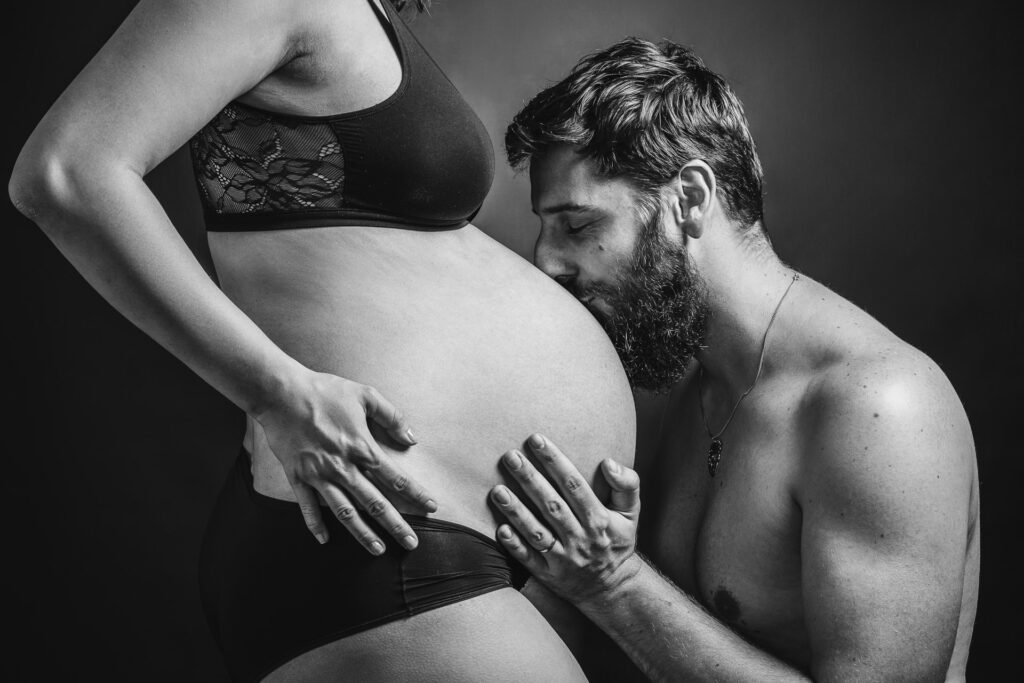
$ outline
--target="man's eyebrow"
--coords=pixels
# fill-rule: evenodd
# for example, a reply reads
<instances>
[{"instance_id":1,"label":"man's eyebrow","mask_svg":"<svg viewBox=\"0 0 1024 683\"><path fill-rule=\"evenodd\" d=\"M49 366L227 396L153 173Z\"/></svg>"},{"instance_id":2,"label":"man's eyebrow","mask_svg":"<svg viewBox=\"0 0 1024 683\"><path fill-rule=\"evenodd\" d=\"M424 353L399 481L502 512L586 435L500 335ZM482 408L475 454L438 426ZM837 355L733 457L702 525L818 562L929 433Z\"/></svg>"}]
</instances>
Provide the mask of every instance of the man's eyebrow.
<instances>
[{"instance_id":1,"label":"man's eyebrow","mask_svg":"<svg viewBox=\"0 0 1024 683\"><path fill-rule=\"evenodd\" d=\"M577 213L593 209L594 207L587 205L583 205L572 202L563 203L543 208L538 212L536 209L532 209L532 212L537 215L550 215L565 212L570 212Z\"/></svg>"}]
</instances>

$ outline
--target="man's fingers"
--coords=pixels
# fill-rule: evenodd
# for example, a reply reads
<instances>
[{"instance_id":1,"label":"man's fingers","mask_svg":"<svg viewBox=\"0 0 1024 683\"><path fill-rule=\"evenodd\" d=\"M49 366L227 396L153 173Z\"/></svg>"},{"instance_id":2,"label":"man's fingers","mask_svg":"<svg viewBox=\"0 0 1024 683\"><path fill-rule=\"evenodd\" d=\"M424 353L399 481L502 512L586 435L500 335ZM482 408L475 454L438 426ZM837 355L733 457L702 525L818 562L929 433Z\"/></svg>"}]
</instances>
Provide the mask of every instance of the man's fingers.
<instances>
[{"instance_id":1,"label":"man's fingers","mask_svg":"<svg viewBox=\"0 0 1024 683\"><path fill-rule=\"evenodd\" d=\"M291 483L300 511L309 530L322 545L329 539L329 533L323 522L319 501L315 491L308 485L300 481L292 481Z\"/></svg>"},{"instance_id":2,"label":"man's fingers","mask_svg":"<svg viewBox=\"0 0 1024 683\"><path fill-rule=\"evenodd\" d=\"M513 527L519 532L533 550L542 551L550 550L554 543L558 541L557 536L535 517L532 511L527 508L512 491L500 484L491 489L491 499Z\"/></svg>"},{"instance_id":3,"label":"man's fingers","mask_svg":"<svg viewBox=\"0 0 1024 683\"><path fill-rule=\"evenodd\" d=\"M503 524L498 527L496 531L496 536L498 540L508 551L511 556L530 570L539 565L541 561L541 555L527 545L517 533L508 524Z\"/></svg>"},{"instance_id":4,"label":"man's fingers","mask_svg":"<svg viewBox=\"0 0 1024 683\"><path fill-rule=\"evenodd\" d=\"M403 414L377 390L371 387L365 387L363 400L367 416L384 429L399 442L410 446L416 443L416 439Z\"/></svg>"},{"instance_id":5,"label":"man's fingers","mask_svg":"<svg viewBox=\"0 0 1024 683\"><path fill-rule=\"evenodd\" d=\"M571 508L545 477L518 451L512 450L502 455L502 462L519 484L523 490L542 512L545 517L562 539L582 533L581 526ZM517 497L512 505L520 503Z\"/></svg>"},{"instance_id":6,"label":"man's fingers","mask_svg":"<svg viewBox=\"0 0 1024 683\"><path fill-rule=\"evenodd\" d=\"M333 514L352 536L373 555L381 555L385 550L385 546L378 536L366 523L360 516L348 497L338 488L330 482L325 482L317 489Z\"/></svg>"},{"instance_id":7,"label":"man's fingers","mask_svg":"<svg viewBox=\"0 0 1024 683\"><path fill-rule=\"evenodd\" d=\"M640 510L640 501L639 490L640 482L638 474L633 470L607 458L602 464L602 469L611 489L610 508L635 520Z\"/></svg>"},{"instance_id":8,"label":"man's fingers","mask_svg":"<svg viewBox=\"0 0 1024 683\"><path fill-rule=\"evenodd\" d=\"M606 509L576 467L560 450L553 442L539 434L532 434L527 442L531 450L544 467L580 520L585 523L595 516L599 516Z\"/></svg>"}]
</instances>

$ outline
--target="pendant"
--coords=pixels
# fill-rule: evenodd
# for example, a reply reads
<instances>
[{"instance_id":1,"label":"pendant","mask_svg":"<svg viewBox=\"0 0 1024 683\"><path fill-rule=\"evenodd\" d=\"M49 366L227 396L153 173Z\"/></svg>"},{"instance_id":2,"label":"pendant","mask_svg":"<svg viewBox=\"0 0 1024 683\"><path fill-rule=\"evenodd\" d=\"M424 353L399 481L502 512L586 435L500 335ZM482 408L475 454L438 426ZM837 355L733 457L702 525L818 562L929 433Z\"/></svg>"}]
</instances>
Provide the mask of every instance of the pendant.
<instances>
[{"instance_id":1,"label":"pendant","mask_svg":"<svg viewBox=\"0 0 1024 683\"><path fill-rule=\"evenodd\" d=\"M721 440L716 438L711 441L709 449L707 462L709 475L713 478L716 474L723 449L723 444Z\"/></svg>"}]
</instances>

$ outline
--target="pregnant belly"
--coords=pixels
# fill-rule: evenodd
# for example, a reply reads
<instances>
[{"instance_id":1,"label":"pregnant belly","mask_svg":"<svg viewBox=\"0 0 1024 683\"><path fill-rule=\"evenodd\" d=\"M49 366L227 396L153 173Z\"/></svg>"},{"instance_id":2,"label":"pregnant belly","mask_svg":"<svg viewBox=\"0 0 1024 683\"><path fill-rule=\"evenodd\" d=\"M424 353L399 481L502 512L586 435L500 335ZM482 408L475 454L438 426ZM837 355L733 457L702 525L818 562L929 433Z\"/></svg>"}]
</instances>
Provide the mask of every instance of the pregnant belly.
<instances>
[{"instance_id":1,"label":"pregnant belly","mask_svg":"<svg viewBox=\"0 0 1024 683\"><path fill-rule=\"evenodd\" d=\"M376 387L406 414L420 443L405 452L389 451L409 474L435 492L439 505L437 516L492 534L497 522L485 499L488 488L502 480L497 458L510 447L523 447L523 440L535 430L551 436L593 482L599 461L609 456L631 465L635 443L635 416L631 393L613 347L593 317L570 295L528 263L471 226L455 231L431 233L396 229L349 227L257 233L212 233L209 240L223 289L279 346L306 366ZM290 489L277 462L253 424L256 487L261 493L291 499Z\"/></svg>"}]
</instances>

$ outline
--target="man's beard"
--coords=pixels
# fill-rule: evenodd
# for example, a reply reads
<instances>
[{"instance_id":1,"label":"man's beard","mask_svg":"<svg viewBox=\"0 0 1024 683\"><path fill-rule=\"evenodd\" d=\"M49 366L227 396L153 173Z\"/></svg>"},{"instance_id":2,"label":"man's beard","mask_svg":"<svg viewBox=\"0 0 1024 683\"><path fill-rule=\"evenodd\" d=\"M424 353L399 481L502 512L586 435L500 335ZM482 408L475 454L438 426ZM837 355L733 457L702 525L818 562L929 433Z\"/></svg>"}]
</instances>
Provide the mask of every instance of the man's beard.
<instances>
[{"instance_id":1,"label":"man's beard","mask_svg":"<svg viewBox=\"0 0 1024 683\"><path fill-rule=\"evenodd\" d=\"M611 316L589 307L609 335L617 351L631 385L635 388L658 392L667 391L681 380L692 357L702 347L709 313L706 290L700 278L693 270L684 247L669 243L661 224L662 212L658 209L655 214L642 228L625 274L615 286L597 286L582 292L583 296L599 295L613 311Z\"/></svg>"}]
</instances>

